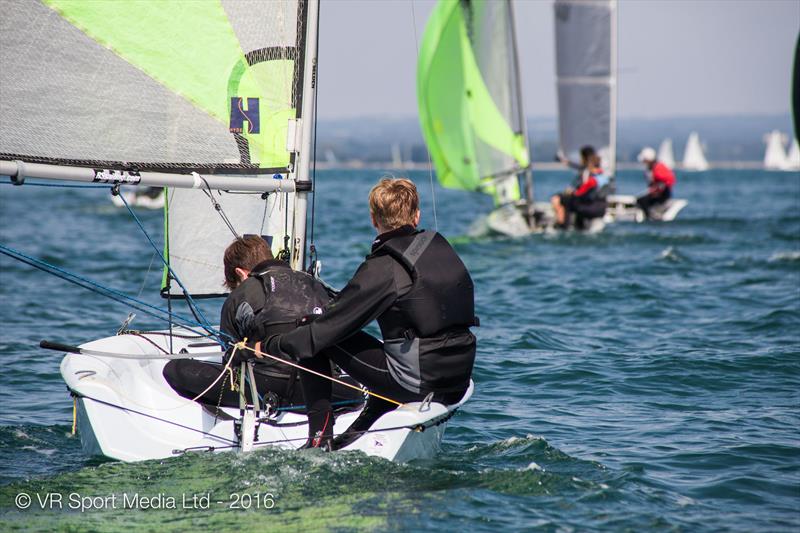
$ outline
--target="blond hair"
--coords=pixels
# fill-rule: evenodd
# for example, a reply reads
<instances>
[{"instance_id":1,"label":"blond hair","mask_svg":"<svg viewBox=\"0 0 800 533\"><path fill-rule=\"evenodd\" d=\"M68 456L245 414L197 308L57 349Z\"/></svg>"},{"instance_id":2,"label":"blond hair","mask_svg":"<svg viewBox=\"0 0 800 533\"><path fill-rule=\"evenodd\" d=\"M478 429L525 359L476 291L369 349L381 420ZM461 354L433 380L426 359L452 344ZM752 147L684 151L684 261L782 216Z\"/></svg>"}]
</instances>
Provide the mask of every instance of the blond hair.
<instances>
[{"instance_id":1,"label":"blond hair","mask_svg":"<svg viewBox=\"0 0 800 533\"><path fill-rule=\"evenodd\" d=\"M388 230L394 229L406 225L415 225L417 215L419 208L419 198L416 187L412 181L406 178L397 178L383 177L371 190L369 196L369 205L372 216L379 225Z\"/></svg>"}]
</instances>

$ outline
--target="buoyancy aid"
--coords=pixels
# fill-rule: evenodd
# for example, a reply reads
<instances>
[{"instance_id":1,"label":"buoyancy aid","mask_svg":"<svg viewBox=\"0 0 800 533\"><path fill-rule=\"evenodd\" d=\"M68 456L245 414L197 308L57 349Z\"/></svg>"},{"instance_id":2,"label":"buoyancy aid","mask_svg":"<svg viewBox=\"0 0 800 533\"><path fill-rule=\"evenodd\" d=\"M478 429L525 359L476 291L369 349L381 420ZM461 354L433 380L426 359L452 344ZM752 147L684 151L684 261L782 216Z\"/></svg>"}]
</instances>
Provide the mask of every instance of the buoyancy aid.
<instances>
[{"instance_id":1,"label":"buoyancy aid","mask_svg":"<svg viewBox=\"0 0 800 533\"><path fill-rule=\"evenodd\" d=\"M608 193L610 180L600 167L590 169L586 168L576 180L575 195L585 201L594 201L598 199L604 199Z\"/></svg>"},{"instance_id":2,"label":"buoyancy aid","mask_svg":"<svg viewBox=\"0 0 800 533\"><path fill-rule=\"evenodd\" d=\"M421 231L410 235L392 238L375 251L373 255L384 253L391 255L405 267L412 279L412 287L405 295L399 298L383 317L391 337L411 329L420 337L427 337L448 329L459 327L467 328L477 324L474 312L474 286L466 267L445 238L436 232Z\"/></svg>"},{"instance_id":3,"label":"buoyancy aid","mask_svg":"<svg viewBox=\"0 0 800 533\"><path fill-rule=\"evenodd\" d=\"M370 256L388 254L400 263L411 276L412 285L408 291L398 299L377 319L383 335L388 368L392 376L405 387L416 392L447 392L464 390L469 383L475 356L475 339L468 328L479 324L474 312L474 285L466 267L446 239L436 232L419 231L408 235L394 237L382 244Z\"/></svg>"},{"instance_id":4,"label":"buoyancy aid","mask_svg":"<svg viewBox=\"0 0 800 533\"><path fill-rule=\"evenodd\" d=\"M285 267L271 266L264 270L250 273L250 278L256 278L261 282L255 286L263 292L261 296L265 303L261 309L254 309L253 325L249 334L258 339L265 339L272 335L292 330L298 325L298 321L307 315L320 315L329 301L330 296L324 286L308 273Z\"/></svg>"}]
</instances>

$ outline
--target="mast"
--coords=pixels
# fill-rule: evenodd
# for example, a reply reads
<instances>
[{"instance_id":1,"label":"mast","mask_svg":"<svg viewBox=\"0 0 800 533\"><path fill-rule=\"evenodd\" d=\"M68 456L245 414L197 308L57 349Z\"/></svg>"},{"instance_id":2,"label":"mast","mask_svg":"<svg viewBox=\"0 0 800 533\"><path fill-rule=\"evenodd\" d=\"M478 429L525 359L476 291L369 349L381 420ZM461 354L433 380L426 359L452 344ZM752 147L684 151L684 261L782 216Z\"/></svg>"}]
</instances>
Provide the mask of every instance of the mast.
<instances>
[{"instance_id":1,"label":"mast","mask_svg":"<svg viewBox=\"0 0 800 533\"><path fill-rule=\"evenodd\" d=\"M511 46L513 58L513 66L515 73L516 89L518 97L518 112L521 130L525 145L525 149L529 151L529 141L527 129L527 124L524 109L520 75L518 47L517 43L513 3L509 0L508 1L509 24L511 36ZM535 210L534 203L534 188L532 170L530 163L524 172L524 187L526 202L526 217L529 224L532 222Z\"/></svg>"},{"instance_id":2,"label":"mast","mask_svg":"<svg viewBox=\"0 0 800 533\"><path fill-rule=\"evenodd\" d=\"M611 63L609 84L610 96L610 114L609 118L610 122L609 137L609 166L611 185L611 190L616 192L616 183L615 179L616 165L617 112L618 100L618 7L617 0L611 0L610 5L611 14L610 19L611 26L610 39L611 52L610 59Z\"/></svg>"},{"instance_id":3,"label":"mast","mask_svg":"<svg viewBox=\"0 0 800 533\"><path fill-rule=\"evenodd\" d=\"M312 135L315 119L315 111L317 71L319 8L319 0L307 0L307 17L304 59L303 97L300 118L300 133L299 160L297 168L296 183L298 190L309 191L312 186L309 171L312 154L311 149ZM291 264L294 269L304 269L305 254L308 196L306 192L297 196L295 200L294 225L296 229L291 260Z\"/></svg>"}]
</instances>

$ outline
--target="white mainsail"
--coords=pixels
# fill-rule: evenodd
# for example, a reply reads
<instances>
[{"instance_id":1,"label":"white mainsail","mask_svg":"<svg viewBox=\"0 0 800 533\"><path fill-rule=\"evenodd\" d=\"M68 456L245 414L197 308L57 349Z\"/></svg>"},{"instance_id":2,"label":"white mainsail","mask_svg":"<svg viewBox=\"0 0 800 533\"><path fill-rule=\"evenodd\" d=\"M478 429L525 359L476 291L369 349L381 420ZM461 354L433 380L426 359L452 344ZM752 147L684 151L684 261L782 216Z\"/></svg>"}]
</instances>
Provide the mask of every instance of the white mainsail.
<instances>
[{"instance_id":1,"label":"white mainsail","mask_svg":"<svg viewBox=\"0 0 800 533\"><path fill-rule=\"evenodd\" d=\"M795 138L792 143L787 157L787 170L791 170L793 171L800 170L800 145L797 138Z\"/></svg>"},{"instance_id":2,"label":"white mainsail","mask_svg":"<svg viewBox=\"0 0 800 533\"><path fill-rule=\"evenodd\" d=\"M784 135L778 130L775 130L765 135L764 139L766 143L766 148L763 163L765 169L770 170L786 170L788 166L787 156L784 150L784 146L786 139Z\"/></svg>"},{"instance_id":3,"label":"white mainsail","mask_svg":"<svg viewBox=\"0 0 800 533\"><path fill-rule=\"evenodd\" d=\"M616 160L616 103L617 79L617 0L556 0L554 5L555 15L556 65L559 113L559 142L561 151L571 160L578 160L580 147L591 144L598 152L608 173L614 175Z\"/></svg>"},{"instance_id":4,"label":"white mainsail","mask_svg":"<svg viewBox=\"0 0 800 533\"><path fill-rule=\"evenodd\" d=\"M709 164L703 152L698 133L696 132L692 132L688 139L684 154L682 165L683 170L696 171L704 171L710 168Z\"/></svg>"},{"instance_id":5,"label":"white mainsail","mask_svg":"<svg viewBox=\"0 0 800 533\"><path fill-rule=\"evenodd\" d=\"M675 162L673 150L673 143L671 138L667 138L662 141L659 147L657 158L659 161L671 169L675 169Z\"/></svg>"}]
</instances>

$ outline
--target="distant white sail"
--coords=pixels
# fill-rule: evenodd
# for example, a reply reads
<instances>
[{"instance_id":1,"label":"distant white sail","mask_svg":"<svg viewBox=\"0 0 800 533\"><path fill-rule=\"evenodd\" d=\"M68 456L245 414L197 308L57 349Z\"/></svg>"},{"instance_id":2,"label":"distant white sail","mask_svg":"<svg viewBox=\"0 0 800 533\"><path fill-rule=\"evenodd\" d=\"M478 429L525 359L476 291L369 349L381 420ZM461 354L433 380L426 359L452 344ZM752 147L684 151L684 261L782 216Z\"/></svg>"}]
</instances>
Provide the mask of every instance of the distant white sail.
<instances>
[{"instance_id":1,"label":"distant white sail","mask_svg":"<svg viewBox=\"0 0 800 533\"><path fill-rule=\"evenodd\" d=\"M800 145L797 138L795 138L792 143L787 158L787 170L800 170Z\"/></svg>"},{"instance_id":2,"label":"distant white sail","mask_svg":"<svg viewBox=\"0 0 800 533\"><path fill-rule=\"evenodd\" d=\"M787 157L784 149L785 137L779 130L774 130L765 136L766 148L763 162L764 168L768 170L786 170L788 165Z\"/></svg>"},{"instance_id":3,"label":"distant white sail","mask_svg":"<svg viewBox=\"0 0 800 533\"><path fill-rule=\"evenodd\" d=\"M391 148L392 160L392 168L399 169L403 168L403 163L401 149L399 143L393 143Z\"/></svg>"},{"instance_id":4,"label":"distant white sail","mask_svg":"<svg viewBox=\"0 0 800 533\"><path fill-rule=\"evenodd\" d=\"M659 148L657 157L658 161L664 164L671 169L675 168L675 162L673 150L673 145L671 137L663 140Z\"/></svg>"},{"instance_id":5,"label":"distant white sail","mask_svg":"<svg viewBox=\"0 0 800 533\"><path fill-rule=\"evenodd\" d=\"M592 145L601 157L604 169L610 174L614 174L616 158L617 24L617 0L556 0L554 6L555 12L556 62L559 116L559 147L571 161L579 160L579 149L585 145Z\"/></svg>"},{"instance_id":6,"label":"distant white sail","mask_svg":"<svg viewBox=\"0 0 800 533\"><path fill-rule=\"evenodd\" d=\"M692 132L688 139L684 154L682 165L684 170L697 171L704 171L710 169L709 164L703 152L698 133L696 132Z\"/></svg>"}]
</instances>

